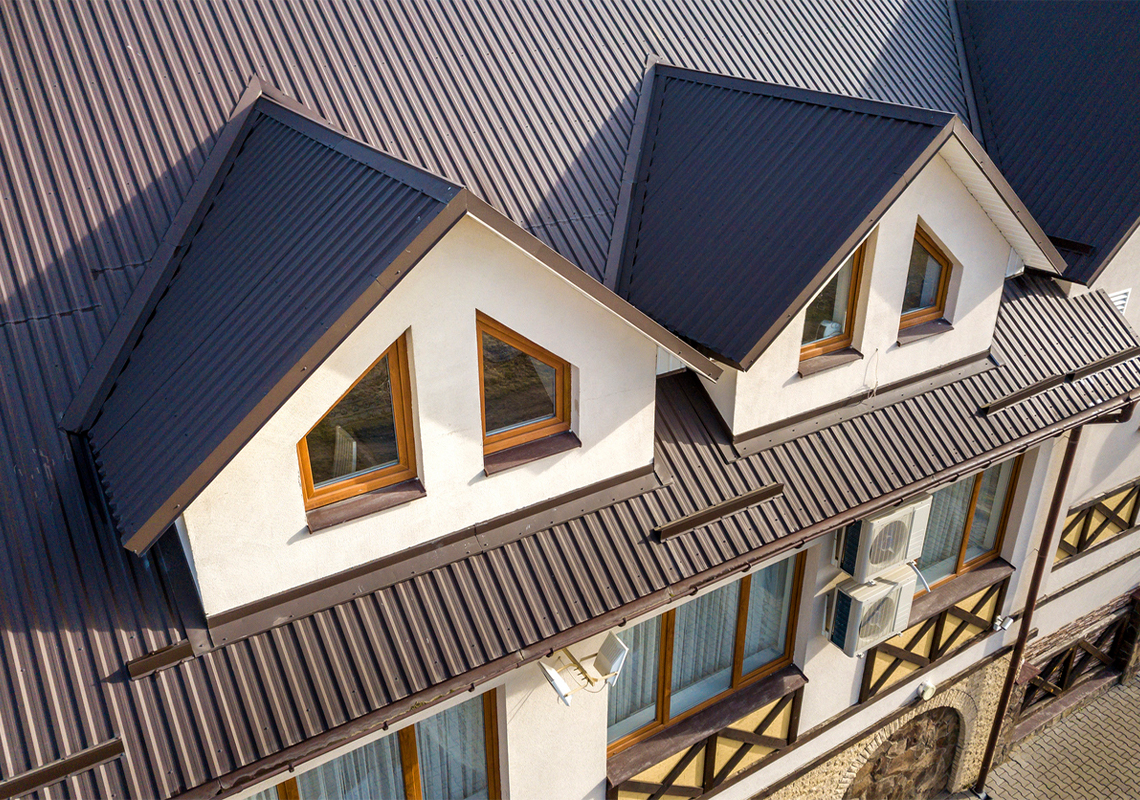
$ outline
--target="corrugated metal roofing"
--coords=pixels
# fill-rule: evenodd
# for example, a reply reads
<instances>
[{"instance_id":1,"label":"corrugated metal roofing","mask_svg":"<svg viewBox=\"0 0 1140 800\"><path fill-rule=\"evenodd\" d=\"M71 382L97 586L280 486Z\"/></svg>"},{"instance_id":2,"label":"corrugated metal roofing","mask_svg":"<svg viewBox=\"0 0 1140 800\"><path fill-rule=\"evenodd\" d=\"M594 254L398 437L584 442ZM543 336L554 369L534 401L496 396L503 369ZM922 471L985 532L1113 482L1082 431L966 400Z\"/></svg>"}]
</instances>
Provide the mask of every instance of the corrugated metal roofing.
<instances>
[{"instance_id":1,"label":"corrugated metal roofing","mask_svg":"<svg viewBox=\"0 0 1140 800\"><path fill-rule=\"evenodd\" d=\"M829 275L829 265L880 203L953 120L952 115L838 97L663 67L657 69L618 284L619 293L670 329L737 365L748 366L747 357L765 336L779 330Z\"/></svg>"},{"instance_id":2,"label":"corrugated metal roofing","mask_svg":"<svg viewBox=\"0 0 1140 800\"><path fill-rule=\"evenodd\" d=\"M167 285L87 434L114 518L124 534L138 531L208 458L410 243L459 192L459 187L411 185L376 166L357 160L287 124L296 116L262 100L218 191L206 198L209 208L178 261L175 276Z\"/></svg>"},{"instance_id":3,"label":"corrugated metal roofing","mask_svg":"<svg viewBox=\"0 0 1140 800\"><path fill-rule=\"evenodd\" d=\"M1091 282L1140 217L1140 118L1136 113L1136 92L1140 82L1140 4L1129 2L960 2L963 33L985 145L1001 170L1048 234L1092 249L1060 248L1070 265L1065 275L1083 283Z\"/></svg>"},{"instance_id":4,"label":"corrugated metal roofing","mask_svg":"<svg viewBox=\"0 0 1140 800\"><path fill-rule=\"evenodd\" d=\"M976 409L989 400L1136 345L1138 341L1101 292L1069 300L1044 279L1022 278L1009 283L994 346L1001 367L738 460L706 396L691 375L662 379L657 398L657 469L673 479L655 491L447 565L139 679L128 682L122 663L184 637L190 621L181 619L168 573L153 557L125 559L106 523L92 536L71 473L59 473L61 516L43 518L58 524L66 539L49 539L12 528L12 516L0 518L5 546L0 671L0 710L5 738L0 773L6 777L116 735L124 737L126 756L67 782L70 795L164 797L201 785L204 795L221 789L212 780L285 752L296 761L330 746L329 736L345 737L380 723L392 703L435 695L445 683L604 614L615 613L672 584L690 580L873 498L939 473L1140 385L1140 364L1132 360L984 417ZM775 480L786 484L783 497L660 543L650 531L665 522ZM31 485L43 486L42 463L8 452ZM58 587L50 597L37 589L46 584Z\"/></svg>"}]
</instances>

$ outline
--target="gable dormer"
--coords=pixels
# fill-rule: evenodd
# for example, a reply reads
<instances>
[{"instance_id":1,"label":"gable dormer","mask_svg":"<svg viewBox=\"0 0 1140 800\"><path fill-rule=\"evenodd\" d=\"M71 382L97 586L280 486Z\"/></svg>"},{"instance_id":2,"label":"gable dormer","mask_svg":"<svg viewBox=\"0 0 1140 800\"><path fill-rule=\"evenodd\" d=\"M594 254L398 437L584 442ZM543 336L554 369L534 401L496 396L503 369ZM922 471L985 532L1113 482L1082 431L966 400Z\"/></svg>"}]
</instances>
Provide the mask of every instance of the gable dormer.
<instances>
[{"instance_id":1,"label":"gable dormer","mask_svg":"<svg viewBox=\"0 0 1140 800\"><path fill-rule=\"evenodd\" d=\"M966 128L953 115L778 86L657 65L653 79L619 272L610 278L620 293L656 320L732 368L708 390L737 441L799 418L964 363L981 364L990 348L1005 278L1027 266L1054 274L1064 263Z\"/></svg>"},{"instance_id":2,"label":"gable dormer","mask_svg":"<svg viewBox=\"0 0 1140 800\"><path fill-rule=\"evenodd\" d=\"M464 189L350 140L275 92L255 85L243 100L155 261L63 420L86 438L114 520L128 549L142 552L177 520L208 617L309 587L451 535L451 540L491 520L625 476L649 474L653 457L654 373L660 346L714 379L720 369Z\"/></svg>"}]
</instances>

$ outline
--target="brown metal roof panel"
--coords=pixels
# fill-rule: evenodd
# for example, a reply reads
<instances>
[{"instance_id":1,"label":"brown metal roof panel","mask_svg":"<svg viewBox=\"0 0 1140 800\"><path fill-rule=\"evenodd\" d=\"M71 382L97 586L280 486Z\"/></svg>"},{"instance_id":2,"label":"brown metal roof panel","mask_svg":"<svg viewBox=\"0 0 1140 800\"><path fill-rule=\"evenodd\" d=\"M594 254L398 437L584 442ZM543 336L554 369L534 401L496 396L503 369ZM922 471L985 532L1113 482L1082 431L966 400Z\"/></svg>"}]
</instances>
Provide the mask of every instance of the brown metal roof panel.
<instances>
[{"instance_id":1,"label":"brown metal roof panel","mask_svg":"<svg viewBox=\"0 0 1140 800\"><path fill-rule=\"evenodd\" d=\"M463 634L470 626L460 628L461 618L451 618L447 604L441 594L439 584L434 574L421 574L412 579L410 583L419 602L412 610L418 636L434 640L441 656L444 678L462 673L479 665L471 661L465 651Z\"/></svg>"},{"instance_id":2,"label":"brown metal roof panel","mask_svg":"<svg viewBox=\"0 0 1140 800\"><path fill-rule=\"evenodd\" d=\"M833 96L791 92L759 83L731 80L660 66L654 84L649 131L634 191L632 216L618 287L621 294L670 329L738 364L745 363L757 344L781 328L829 275L822 274L876 207L942 132L953 117L870 103L835 106Z\"/></svg>"},{"instance_id":3,"label":"brown metal roof panel","mask_svg":"<svg viewBox=\"0 0 1140 800\"><path fill-rule=\"evenodd\" d=\"M1000 3L964 2L959 4L966 51L988 151L1048 234L1089 246L1078 250L1066 250L1067 276L1084 283L1094 280L1110 256L1131 231L1140 213L1140 165L1131 156L1140 146L1140 128L1132 112L1135 86L1140 84L1140 58L1135 47L1135 32L1140 23L1140 9L1132 3Z\"/></svg>"}]
</instances>

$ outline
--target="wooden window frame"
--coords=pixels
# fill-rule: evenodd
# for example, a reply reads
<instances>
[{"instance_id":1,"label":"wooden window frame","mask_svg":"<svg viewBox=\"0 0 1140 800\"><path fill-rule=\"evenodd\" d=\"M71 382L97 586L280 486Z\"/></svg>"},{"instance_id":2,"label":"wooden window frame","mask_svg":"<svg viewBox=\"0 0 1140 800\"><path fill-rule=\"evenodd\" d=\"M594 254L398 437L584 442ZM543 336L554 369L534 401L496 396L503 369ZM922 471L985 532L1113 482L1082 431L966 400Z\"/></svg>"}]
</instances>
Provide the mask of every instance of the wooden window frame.
<instances>
[{"instance_id":1,"label":"wooden window frame","mask_svg":"<svg viewBox=\"0 0 1140 800\"><path fill-rule=\"evenodd\" d=\"M729 688L675 716L669 717L669 706L671 694L672 664L676 608L661 614L661 629L659 650L657 708L654 720L607 745L607 758L612 756L699 712L739 690L767 677L792 663L795 644L797 623L804 577L805 559L803 553L789 557L795 560L789 609L787 634L784 654L747 674L743 673L744 638L747 625L747 611L752 575L748 575L740 580L733 658L731 683Z\"/></svg>"},{"instance_id":2,"label":"wooden window frame","mask_svg":"<svg viewBox=\"0 0 1140 800\"><path fill-rule=\"evenodd\" d=\"M854 330L863 273L866 244L864 241L853 255L852 272L844 329L840 334L802 346L800 352L800 360L802 361L849 347L853 341Z\"/></svg>"},{"instance_id":3,"label":"wooden window frame","mask_svg":"<svg viewBox=\"0 0 1140 800\"><path fill-rule=\"evenodd\" d=\"M944 317L952 264L948 256L921 227L916 227L914 241L920 244L942 267L940 275L935 304L931 307L900 314L900 330ZM909 278L909 264L907 277Z\"/></svg>"},{"instance_id":4,"label":"wooden window frame","mask_svg":"<svg viewBox=\"0 0 1140 800\"><path fill-rule=\"evenodd\" d=\"M502 794L497 705L497 690L493 689L483 694L483 705L488 794L489 800L501 800ZM397 736L406 800L431 800L424 797L420 773L414 724L389 735ZM296 777L291 777L275 786L279 800L300 800L299 788Z\"/></svg>"},{"instance_id":5,"label":"wooden window frame","mask_svg":"<svg viewBox=\"0 0 1140 800\"><path fill-rule=\"evenodd\" d=\"M967 523L962 536L954 572L930 585L931 591L962 575L980 567L999 557L1004 541L1014 495L1020 474L1024 456L1019 454L1014 460L1006 495L1004 501L994 545L991 550L969 561L965 558L973 523L983 475L989 468L981 470L973 476L974 484L966 517ZM926 588L920 588L915 594L916 598L927 594ZM1002 466L1002 461L992 467Z\"/></svg>"},{"instance_id":6,"label":"wooden window frame","mask_svg":"<svg viewBox=\"0 0 1140 800\"><path fill-rule=\"evenodd\" d=\"M416 468L406 336L402 335L382 354L377 358L329 408L321 419L334 409L385 357L389 357L389 371L398 457L398 463L347 478L316 489L313 479L306 437L316 428L315 424L298 443L297 448L300 465L305 510L309 511L326 505L408 480L416 476Z\"/></svg>"},{"instance_id":7,"label":"wooden window frame","mask_svg":"<svg viewBox=\"0 0 1140 800\"><path fill-rule=\"evenodd\" d=\"M488 455L520 445L570 430L571 382L571 370L568 362L499 323L481 312L476 311L476 333L479 380L480 410L482 424L484 455ZM484 367L483 332L554 368L556 377L555 396L555 413L552 418L488 435L487 430Z\"/></svg>"}]
</instances>

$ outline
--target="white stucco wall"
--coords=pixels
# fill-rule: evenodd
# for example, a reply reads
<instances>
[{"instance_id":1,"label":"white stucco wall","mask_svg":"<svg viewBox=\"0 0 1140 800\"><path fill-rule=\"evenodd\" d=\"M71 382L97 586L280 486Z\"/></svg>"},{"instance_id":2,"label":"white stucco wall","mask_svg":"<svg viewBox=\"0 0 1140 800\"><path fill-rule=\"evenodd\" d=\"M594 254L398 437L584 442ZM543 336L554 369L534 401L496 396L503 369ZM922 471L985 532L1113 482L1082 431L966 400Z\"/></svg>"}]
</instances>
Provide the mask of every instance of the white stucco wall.
<instances>
[{"instance_id":1,"label":"white stucco wall","mask_svg":"<svg viewBox=\"0 0 1140 800\"><path fill-rule=\"evenodd\" d=\"M467 217L442 239L421 262L309 378L184 512L187 536L206 613L214 614L312 581L651 463L657 344L482 224ZM311 534L306 525L296 444L375 359L406 330L408 341L418 473L428 495L422 499ZM572 423L583 446L489 477L484 475L475 323L476 308L573 364Z\"/></svg>"},{"instance_id":2,"label":"white stucco wall","mask_svg":"<svg viewBox=\"0 0 1140 800\"><path fill-rule=\"evenodd\" d=\"M990 346L1011 246L943 159L936 155L893 204L868 239L852 346L863 354L863 359L804 378L798 375L800 347L806 308L792 321L748 371L706 385L727 424L738 434L847 398L864 389L884 385L981 353ZM916 224L920 221L953 263L945 314L955 330L900 347L897 343L899 319Z\"/></svg>"}]
</instances>

